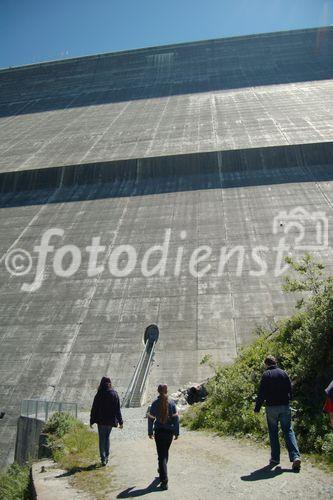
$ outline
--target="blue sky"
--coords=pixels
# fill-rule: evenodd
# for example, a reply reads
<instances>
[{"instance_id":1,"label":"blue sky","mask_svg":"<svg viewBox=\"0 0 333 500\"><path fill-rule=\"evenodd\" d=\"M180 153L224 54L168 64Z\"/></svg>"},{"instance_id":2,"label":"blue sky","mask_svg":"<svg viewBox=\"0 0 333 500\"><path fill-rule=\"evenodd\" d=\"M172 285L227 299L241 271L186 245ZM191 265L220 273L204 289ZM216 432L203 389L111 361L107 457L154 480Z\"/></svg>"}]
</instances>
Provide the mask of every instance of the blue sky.
<instances>
[{"instance_id":1,"label":"blue sky","mask_svg":"<svg viewBox=\"0 0 333 500\"><path fill-rule=\"evenodd\" d=\"M239 35L329 25L333 24L333 0L0 0L0 67L13 66L32 63L149 46Z\"/></svg>"}]
</instances>

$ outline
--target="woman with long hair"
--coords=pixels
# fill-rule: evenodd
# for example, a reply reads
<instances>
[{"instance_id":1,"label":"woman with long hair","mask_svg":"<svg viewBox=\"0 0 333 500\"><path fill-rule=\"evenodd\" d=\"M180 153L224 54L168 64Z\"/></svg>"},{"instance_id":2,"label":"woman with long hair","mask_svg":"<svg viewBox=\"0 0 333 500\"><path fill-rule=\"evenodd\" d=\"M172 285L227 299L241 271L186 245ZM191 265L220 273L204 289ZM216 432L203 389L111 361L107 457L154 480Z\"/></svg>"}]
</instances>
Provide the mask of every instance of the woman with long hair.
<instances>
[{"instance_id":1,"label":"woman with long hair","mask_svg":"<svg viewBox=\"0 0 333 500\"><path fill-rule=\"evenodd\" d=\"M93 424L96 423L98 427L99 441L99 448L102 465L106 465L108 462L110 447L110 434L113 427L123 428L123 421L120 408L119 396L112 386L111 379L107 377L102 377L97 393L94 398L90 416L90 427L92 428Z\"/></svg>"},{"instance_id":2,"label":"woman with long hair","mask_svg":"<svg viewBox=\"0 0 333 500\"><path fill-rule=\"evenodd\" d=\"M155 436L155 440L158 457L158 470L162 489L168 489L168 478L167 467L169 451L173 438L178 440L179 432L179 418L175 402L168 398L168 389L166 384L160 384L158 387L158 396L151 406L148 415L148 435L151 440Z\"/></svg>"}]
</instances>

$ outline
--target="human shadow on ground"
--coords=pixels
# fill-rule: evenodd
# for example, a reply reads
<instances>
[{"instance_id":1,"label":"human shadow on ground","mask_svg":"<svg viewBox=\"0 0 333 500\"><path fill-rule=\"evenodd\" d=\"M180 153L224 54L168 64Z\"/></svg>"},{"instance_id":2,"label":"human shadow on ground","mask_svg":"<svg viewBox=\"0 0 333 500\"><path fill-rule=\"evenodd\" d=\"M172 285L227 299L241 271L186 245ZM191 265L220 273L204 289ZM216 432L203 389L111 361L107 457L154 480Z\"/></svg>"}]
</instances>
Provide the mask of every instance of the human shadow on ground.
<instances>
[{"instance_id":1,"label":"human shadow on ground","mask_svg":"<svg viewBox=\"0 0 333 500\"><path fill-rule=\"evenodd\" d=\"M100 463L97 463L86 466L78 467L74 467L63 473L57 476L54 476L57 478L68 477L80 472L89 471L95 470L100 468L103 467Z\"/></svg>"},{"instance_id":2,"label":"human shadow on ground","mask_svg":"<svg viewBox=\"0 0 333 500\"><path fill-rule=\"evenodd\" d=\"M130 487L126 489L117 495L117 498L129 498L143 496L150 493L161 491L163 491L160 486L159 488L160 479L156 477L146 488L133 490L134 487Z\"/></svg>"},{"instance_id":3,"label":"human shadow on ground","mask_svg":"<svg viewBox=\"0 0 333 500\"><path fill-rule=\"evenodd\" d=\"M284 473L294 473L293 469L288 469L269 465L265 466L252 472L249 475L241 476L241 480L246 481L257 481L262 480L271 479L275 477Z\"/></svg>"}]
</instances>

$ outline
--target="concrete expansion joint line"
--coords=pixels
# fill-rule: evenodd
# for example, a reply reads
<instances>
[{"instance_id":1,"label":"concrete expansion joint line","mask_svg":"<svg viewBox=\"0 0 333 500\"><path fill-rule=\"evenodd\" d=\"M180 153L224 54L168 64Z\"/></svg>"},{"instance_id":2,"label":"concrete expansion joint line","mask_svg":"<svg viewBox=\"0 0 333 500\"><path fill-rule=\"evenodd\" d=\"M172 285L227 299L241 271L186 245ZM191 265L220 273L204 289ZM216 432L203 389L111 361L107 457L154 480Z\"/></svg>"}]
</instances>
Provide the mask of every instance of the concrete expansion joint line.
<instances>
[{"instance_id":1,"label":"concrete expansion joint line","mask_svg":"<svg viewBox=\"0 0 333 500\"><path fill-rule=\"evenodd\" d=\"M129 106L131 103L131 101L128 101L123 107L118 114L111 122L101 135L99 135L92 145L83 156L82 158L81 156L80 163L81 163L86 159L89 154L103 138L105 135L115 123L122 115Z\"/></svg>"},{"instance_id":2,"label":"concrete expansion joint line","mask_svg":"<svg viewBox=\"0 0 333 500\"><path fill-rule=\"evenodd\" d=\"M198 351L199 347L199 277L197 274L196 281L197 290L196 311L196 348ZM198 210L200 195L200 193L197 193L198 201L196 205L196 241L197 247L199 244L199 226L198 222L199 222Z\"/></svg>"},{"instance_id":3,"label":"concrete expansion joint line","mask_svg":"<svg viewBox=\"0 0 333 500\"><path fill-rule=\"evenodd\" d=\"M312 177L312 179L317 189L320 193L324 199L327 205L332 209L333 209L333 204L329 198L324 191L322 187L319 182L316 181L312 171L310 167L308 166L307 166L303 161L302 166L303 171Z\"/></svg>"},{"instance_id":4,"label":"concrete expansion joint line","mask_svg":"<svg viewBox=\"0 0 333 500\"><path fill-rule=\"evenodd\" d=\"M19 170L24 170L24 166L40 152L46 147L61 133L67 128L75 123L76 120L73 120L63 129L55 135L51 137L53 138L44 144L36 151L30 156L26 159L18 169ZM73 99L65 106L64 105L64 109L66 109L70 108L73 103L80 97L81 93L75 95ZM49 120L50 116L46 116L46 117L37 122L34 128L40 127L41 123L45 123ZM8 149L8 150L15 146L15 147L22 142L23 139L13 145L11 145ZM29 135L31 132L31 127L29 130Z\"/></svg>"},{"instance_id":5,"label":"concrete expansion joint line","mask_svg":"<svg viewBox=\"0 0 333 500\"><path fill-rule=\"evenodd\" d=\"M65 371L70 360L70 356L74 345L77 339L82 326L89 311L91 303L95 294L102 275L104 271L100 271L100 272L96 278L92 287L88 298L87 299L87 307L84 308L75 329L74 334L71 340L67 345L69 350L66 356L61 360L62 370L60 366L60 372L58 382L56 385L60 385L62 377ZM124 220L127 210L129 202L129 198L128 198L125 205L121 216L118 221L117 226L110 243L108 250L105 255L103 262L104 266L108 260L111 254L113 246L119 232L120 227Z\"/></svg>"},{"instance_id":6,"label":"concrete expansion joint line","mask_svg":"<svg viewBox=\"0 0 333 500\"><path fill-rule=\"evenodd\" d=\"M0 124L0 128L4 127L10 124L14 121L15 121L18 116L31 102L32 101L27 101L29 102L25 102L25 103L22 107L17 110L11 118L5 119L4 118L3 123Z\"/></svg>"},{"instance_id":7,"label":"concrete expansion joint line","mask_svg":"<svg viewBox=\"0 0 333 500\"><path fill-rule=\"evenodd\" d=\"M253 94L255 98L260 105L266 115L271 119L275 126L279 131L281 135L282 135L286 142L286 144L291 144L286 134L283 130L281 126L278 122L274 117L272 113L268 114L264 105L259 98L255 90L256 89L252 87L253 91Z\"/></svg>"},{"instance_id":8,"label":"concrete expansion joint line","mask_svg":"<svg viewBox=\"0 0 333 500\"><path fill-rule=\"evenodd\" d=\"M212 95L210 99L211 108L212 112L212 123L213 131L215 142L215 147L217 150L219 142L218 139L218 123L216 105L216 96Z\"/></svg>"},{"instance_id":9,"label":"concrete expansion joint line","mask_svg":"<svg viewBox=\"0 0 333 500\"><path fill-rule=\"evenodd\" d=\"M38 219L42 212L46 209L49 204L53 202L57 197L60 188L58 187L49 197L44 203L38 211L33 217L29 223L7 250L2 256L0 259L0 264L1 264L9 253L18 243L24 235L30 228Z\"/></svg>"},{"instance_id":10,"label":"concrete expansion joint line","mask_svg":"<svg viewBox=\"0 0 333 500\"><path fill-rule=\"evenodd\" d=\"M109 360L109 364L107 372L109 372L111 368L112 355L114 352L116 341L120 323L121 323L121 319L124 309L124 305L126 301L126 297L128 296L129 280L126 280L126 284L124 288L122 290L121 302L121 306L114 330L114 334L112 340Z\"/></svg>"},{"instance_id":11,"label":"concrete expansion joint line","mask_svg":"<svg viewBox=\"0 0 333 500\"><path fill-rule=\"evenodd\" d=\"M218 152L218 165L219 173L221 188L221 201L223 213L223 222L225 234L225 241L228 242L228 231L226 222L225 211L225 204L223 194L223 173L222 169L223 165L223 161L221 152ZM234 316L232 317L233 329L235 354L237 357L238 351L237 339L236 328L236 321ZM233 293L231 288L230 290L230 297L232 306L232 310L235 311L235 302ZM227 267L227 274L229 283L231 282L231 278L229 269Z\"/></svg>"},{"instance_id":12,"label":"concrete expansion joint line","mask_svg":"<svg viewBox=\"0 0 333 500\"><path fill-rule=\"evenodd\" d=\"M326 194L323 190L322 186L317 182L315 184L325 200L326 200L326 202L329 206L332 210L333 208L333 204Z\"/></svg>"},{"instance_id":13,"label":"concrete expansion joint line","mask_svg":"<svg viewBox=\"0 0 333 500\"><path fill-rule=\"evenodd\" d=\"M145 155L145 156L149 156L150 152L151 154L152 147L158 131L158 129L163 119L169 103L170 99L171 96L168 96L165 102L165 103L164 107L155 127L155 129L152 135L152 138L148 147L147 148Z\"/></svg>"}]
</instances>

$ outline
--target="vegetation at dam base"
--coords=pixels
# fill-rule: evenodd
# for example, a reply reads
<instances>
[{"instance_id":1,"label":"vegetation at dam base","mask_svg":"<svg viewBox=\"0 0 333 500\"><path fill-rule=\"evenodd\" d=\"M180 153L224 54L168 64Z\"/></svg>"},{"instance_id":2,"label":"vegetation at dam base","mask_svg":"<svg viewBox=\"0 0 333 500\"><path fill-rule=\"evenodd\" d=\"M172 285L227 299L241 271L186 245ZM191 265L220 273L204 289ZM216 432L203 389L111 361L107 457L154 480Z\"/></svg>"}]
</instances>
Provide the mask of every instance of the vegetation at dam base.
<instances>
[{"instance_id":1,"label":"vegetation at dam base","mask_svg":"<svg viewBox=\"0 0 333 500\"><path fill-rule=\"evenodd\" d=\"M47 441L50 454L59 467L67 471L71 482L77 489L92 493L98 498L99 491L108 492L110 485L110 478L106 476L105 469L99 467L98 442L98 435L81 422L68 413L58 412L52 415L45 425L44 431L47 435ZM0 473L0 499L11 500L27 500L31 498L31 480L30 475L31 463L21 466L14 462L5 471Z\"/></svg>"},{"instance_id":2,"label":"vegetation at dam base","mask_svg":"<svg viewBox=\"0 0 333 500\"><path fill-rule=\"evenodd\" d=\"M59 467L67 471L71 484L79 490L92 494L97 498L103 498L109 493L112 483L108 474L111 468L107 470L99 465L98 442L98 434L92 431L83 423L66 412L57 412L52 415L45 425L44 431L47 435L48 448L52 457ZM31 498L31 481L30 474L31 464L29 463L23 466L13 463L5 471L0 473L0 500L27 500Z\"/></svg>"},{"instance_id":3,"label":"vegetation at dam base","mask_svg":"<svg viewBox=\"0 0 333 500\"><path fill-rule=\"evenodd\" d=\"M105 498L109 491L112 484L105 468L101 467L98 450L98 434L92 431L83 423L69 414L60 412L53 414L46 424L44 431L48 437L48 444L52 457L59 467L67 471L72 485L78 489L94 495L97 498ZM108 468L109 473L111 468Z\"/></svg>"},{"instance_id":4,"label":"vegetation at dam base","mask_svg":"<svg viewBox=\"0 0 333 500\"><path fill-rule=\"evenodd\" d=\"M14 463L9 466L5 472L0 472L0 498L7 500L21 500L30 498L29 490L30 484L30 465L22 466Z\"/></svg>"},{"instance_id":5,"label":"vegetation at dam base","mask_svg":"<svg viewBox=\"0 0 333 500\"><path fill-rule=\"evenodd\" d=\"M302 452L318 455L333 464L333 432L329 425L329 416L322 411L325 398L324 390L333 378L333 277L324 278L324 266L307 254L298 263L290 258L286 259L296 274L296 279L287 278L283 287L284 291L294 293L304 292L296 307L294 314L289 318L279 322L273 332L262 328L257 330L258 337L253 343L243 349L233 364L225 367L212 364L209 357L203 358L202 363L210 363L216 373L207 385L209 396L205 402L194 405L183 415L183 424L192 429L210 429L226 435L246 436L262 441L268 441L268 434L264 410L258 414L254 414L254 405L263 369L263 359L270 353L277 358L279 366L287 371L293 383L294 396L292 401L294 429Z\"/></svg>"}]
</instances>

